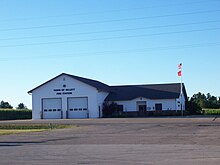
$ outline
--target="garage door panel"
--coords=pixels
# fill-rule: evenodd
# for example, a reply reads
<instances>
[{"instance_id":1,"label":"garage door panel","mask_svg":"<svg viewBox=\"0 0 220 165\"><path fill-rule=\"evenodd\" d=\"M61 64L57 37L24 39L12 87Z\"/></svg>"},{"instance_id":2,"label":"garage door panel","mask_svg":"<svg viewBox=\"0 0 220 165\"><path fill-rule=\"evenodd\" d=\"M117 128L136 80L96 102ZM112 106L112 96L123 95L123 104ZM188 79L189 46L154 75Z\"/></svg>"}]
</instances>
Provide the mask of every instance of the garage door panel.
<instances>
[{"instance_id":1,"label":"garage door panel","mask_svg":"<svg viewBox=\"0 0 220 165\"><path fill-rule=\"evenodd\" d=\"M68 98L68 118L87 118L88 106L88 98L86 97L81 97L79 98Z\"/></svg>"},{"instance_id":2,"label":"garage door panel","mask_svg":"<svg viewBox=\"0 0 220 165\"><path fill-rule=\"evenodd\" d=\"M62 102L61 98L44 98L46 99L42 99L43 115L43 119L61 119L62 113L61 106L62 108Z\"/></svg>"}]
</instances>

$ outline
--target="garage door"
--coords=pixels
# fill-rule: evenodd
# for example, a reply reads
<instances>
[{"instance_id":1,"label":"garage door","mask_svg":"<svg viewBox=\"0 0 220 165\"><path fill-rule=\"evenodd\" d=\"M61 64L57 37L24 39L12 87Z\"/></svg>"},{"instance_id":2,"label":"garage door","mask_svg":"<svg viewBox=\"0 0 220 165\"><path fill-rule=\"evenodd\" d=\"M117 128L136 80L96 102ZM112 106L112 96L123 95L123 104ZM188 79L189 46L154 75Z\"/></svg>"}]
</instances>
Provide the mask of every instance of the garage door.
<instances>
[{"instance_id":1,"label":"garage door","mask_svg":"<svg viewBox=\"0 0 220 165\"><path fill-rule=\"evenodd\" d=\"M86 97L81 97L79 98L68 98L67 103L68 101L68 118L87 118L88 106L88 98Z\"/></svg>"},{"instance_id":2,"label":"garage door","mask_svg":"<svg viewBox=\"0 0 220 165\"><path fill-rule=\"evenodd\" d=\"M62 113L61 109L62 105L62 101L61 98L45 98L47 99L42 99L43 115L43 119L61 119L61 115L62 117L61 113Z\"/></svg>"}]
</instances>

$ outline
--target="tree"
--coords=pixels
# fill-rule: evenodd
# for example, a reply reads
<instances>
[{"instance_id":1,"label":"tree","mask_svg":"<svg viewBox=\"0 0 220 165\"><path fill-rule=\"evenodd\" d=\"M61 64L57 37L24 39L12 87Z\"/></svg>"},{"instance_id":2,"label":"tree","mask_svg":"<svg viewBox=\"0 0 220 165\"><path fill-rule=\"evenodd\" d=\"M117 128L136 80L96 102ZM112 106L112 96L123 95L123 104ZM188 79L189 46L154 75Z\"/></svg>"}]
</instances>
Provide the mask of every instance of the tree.
<instances>
[{"instance_id":1,"label":"tree","mask_svg":"<svg viewBox=\"0 0 220 165\"><path fill-rule=\"evenodd\" d=\"M27 108L24 103L20 103L19 105L18 103L18 107L15 109L27 109Z\"/></svg>"},{"instance_id":2,"label":"tree","mask_svg":"<svg viewBox=\"0 0 220 165\"><path fill-rule=\"evenodd\" d=\"M218 108L218 102L217 97L213 96L211 96L208 92L207 97L207 103L206 108L212 108L213 109Z\"/></svg>"},{"instance_id":3,"label":"tree","mask_svg":"<svg viewBox=\"0 0 220 165\"><path fill-rule=\"evenodd\" d=\"M193 101L193 102L198 104L200 107L205 108L207 103L206 97L205 94L204 94L200 92L196 94L195 94L191 97L191 101Z\"/></svg>"},{"instance_id":4,"label":"tree","mask_svg":"<svg viewBox=\"0 0 220 165\"><path fill-rule=\"evenodd\" d=\"M13 107L7 102L1 101L0 106L0 108L12 109Z\"/></svg>"},{"instance_id":5,"label":"tree","mask_svg":"<svg viewBox=\"0 0 220 165\"><path fill-rule=\"evenodd\" d=\"M191 98L189 101L186 101L186 112L190 115L197 115L202 113L202 109L199 104L194 101L195 100Z\"/></svg>"},{"instance_id":6,"label":"tree","mask_svg":"<svg viewBox=\"0 0 220 165\"><path fill-rule=\"evenodd\" d=\"M202 108L208 108L215 109L220 108L220 98L213 96L209 93L206 94L206 95L200 92L198 93L193 95L190 100L195 103L199 105Z\"/></svg>"}]
</instances>

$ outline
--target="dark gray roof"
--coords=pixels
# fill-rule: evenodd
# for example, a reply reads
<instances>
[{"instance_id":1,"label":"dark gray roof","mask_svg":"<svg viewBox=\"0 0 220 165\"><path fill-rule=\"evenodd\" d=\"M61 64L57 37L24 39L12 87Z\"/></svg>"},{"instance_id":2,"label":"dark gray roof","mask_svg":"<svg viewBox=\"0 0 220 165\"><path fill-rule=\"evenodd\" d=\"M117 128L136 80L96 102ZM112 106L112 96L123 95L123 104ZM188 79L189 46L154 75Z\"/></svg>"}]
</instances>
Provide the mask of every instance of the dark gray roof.
<instances>
[{"instance_id":1,"label":"dark gray roof","mask_svg":"<svg viewBox=\"0 0 220 165\"><path fill-rule=\"evenodd\" d=\"M101 82L94 80L85 78L72 75L64 73L61 74L48 81L33 89L27 92L30 93L31 93L38 88L50 82L60 76L65 75L66 75L75 79L91 86L94 87L99 90L109 92L111 91L111 88L107 85Z\"/></svg>"},{"instance_id":2,"label":"dark gray roof","mask_svg":"<svg viewBox=\"0 0 220 165\"><path fill-rule=\"evenodd\" d=\"M101 82L94 80L85 78L72 75L66 74L67 75L77 80L89 85L94 87L98 89L98 90L110 92L111 90L110 86L107 85Z\"/></svg>"},{"instance_id":3,"label":"dark gray roof","mask_svg":"<svg viewBox=\"0 0 220 165\"><path fill-rule=\"evenodd\" d=\"M140 97L142 97L150 99L171 99L178 98L180 94L181 83L174 83L172 84L163 84L143 85L137 85L117 86L111 86L111 87L113 91L109 93L109 94L105 100L106 101L118 101L131 100ZM183 85L183 92L186 99L187 97L186 92L184 84Z\"/></svg>"},{"instance_id":4,"label":"dark gray roof","mask_svg":"<svg viewBox=\"0 0 220 165\"><path fill-rule=\"evenodd\" d=\"M180 94L180 90L181 86L180 83L165 84L161 84L141 85L135 85L115 86L109 86L101 82L94 80L76 76L64 73L63 73L59 75L50 80L31 90L27 93L32 93L33 91L55 79L60 76L65 75L71 77L75 79L91 86L97 89L97 90L109 92L109 94L106 98L105 100L108 101L114 101L131 100L140 97L142 97L150 99L171 99L178 98ZM188 97L187 96L184 84L183 85L183 92L186 99Z\"/></svg>"}]
</instances>

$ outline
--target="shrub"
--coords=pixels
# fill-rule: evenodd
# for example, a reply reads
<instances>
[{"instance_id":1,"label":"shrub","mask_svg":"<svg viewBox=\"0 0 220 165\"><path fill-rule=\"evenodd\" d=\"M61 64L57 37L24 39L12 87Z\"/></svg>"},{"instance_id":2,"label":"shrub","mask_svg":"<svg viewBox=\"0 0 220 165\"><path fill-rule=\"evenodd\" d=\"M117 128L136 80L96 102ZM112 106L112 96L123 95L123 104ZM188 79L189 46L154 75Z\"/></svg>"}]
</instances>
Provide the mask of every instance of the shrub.
<instances>
[{"instance_id":1,"label":"shrub","mask_svg":"<svg viewBox=\"0 0 220 165\"><path fill-rule=\"evenodd\" d=\"M30 110L20 110L4 109L0 109L0 120L14 120L27 119L31 119L32 117L32 111Z\"/></svg>"},{"instance_id":2,"label":"shrub","mask_svg":"<svg viewBox=\"0 0 220 165\"><path fill-rule=\"evenodd\" d=\"M120 116L123 110L120 109L117 103L113 102L107 102L107 101L103 103L103 107L102 111L103 113L103 117L116 117Z\"/></svg>"}]
</instances>

